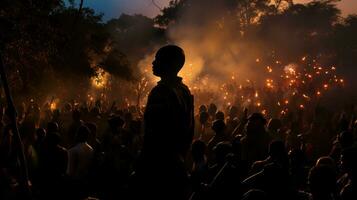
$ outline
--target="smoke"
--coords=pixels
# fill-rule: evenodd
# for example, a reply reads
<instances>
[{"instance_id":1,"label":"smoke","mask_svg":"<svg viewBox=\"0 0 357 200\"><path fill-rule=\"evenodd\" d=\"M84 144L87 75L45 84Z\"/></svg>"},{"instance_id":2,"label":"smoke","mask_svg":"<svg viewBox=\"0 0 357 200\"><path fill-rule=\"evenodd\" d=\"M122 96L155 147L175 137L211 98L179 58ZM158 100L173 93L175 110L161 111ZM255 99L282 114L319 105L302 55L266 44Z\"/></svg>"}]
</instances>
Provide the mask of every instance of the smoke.
<instances>
[{"instance_id":1,"label":"smoke","mask_svg":"<svg viewBox=\"0 0 357 200\"><path fill-rule=\"evenodd\" d=\"M266 69L257 68L258 42L252 42L242 39L243 33L239 30L239 26L233 16L226 4L225 1L189 1L192 3L179 12L179 20L168 26L166 32L169 42L177 45L184 49L186 57L185 65L179 74L183 79L184 83L188 85L198 97L197 90L201 93L205 92L209 97L204 98L201 94L201 100L212 101L217 103L222 100L222 95L220 95L220 91L223 85L233 78L238 81L246 82L246 80L254 80L254 84L264 85L265 83L261 72ZM139 66L141 73L154 83L159 80L151 75L151 63L155 57L155 52L150 52L144 59L139 62Z\"/></svg>"}]
</instances>

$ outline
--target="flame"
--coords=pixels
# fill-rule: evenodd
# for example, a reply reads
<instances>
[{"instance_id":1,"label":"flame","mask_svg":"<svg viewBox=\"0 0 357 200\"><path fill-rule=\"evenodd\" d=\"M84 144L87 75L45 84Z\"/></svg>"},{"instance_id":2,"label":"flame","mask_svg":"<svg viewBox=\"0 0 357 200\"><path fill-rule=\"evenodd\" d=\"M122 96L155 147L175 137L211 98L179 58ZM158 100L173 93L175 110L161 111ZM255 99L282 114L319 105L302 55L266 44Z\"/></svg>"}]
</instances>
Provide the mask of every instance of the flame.
<instances>
[{"instance_id":1,"label":"flame","mask_svg":"<svg viewBox=\"0 0 357 200\"><path fill-rule=\"evenodd\" d=\"M98 88L98 89L106 87L109 81L110 74L102 69L102 68L97 67L95 72L95 76L91 77L91 82L93 87Z\"/></svg>"},{"instance_id":2,"label":"flame","mask_svg":"<svg viewBox=\"0 0 357 200\"><path fill-rule=\"evenodd\" d=\"M53 111L57 109L57 103L56 102L52 102L51 104L50 102L50 107L51 111Z\"/></svg>"}]
</instances>

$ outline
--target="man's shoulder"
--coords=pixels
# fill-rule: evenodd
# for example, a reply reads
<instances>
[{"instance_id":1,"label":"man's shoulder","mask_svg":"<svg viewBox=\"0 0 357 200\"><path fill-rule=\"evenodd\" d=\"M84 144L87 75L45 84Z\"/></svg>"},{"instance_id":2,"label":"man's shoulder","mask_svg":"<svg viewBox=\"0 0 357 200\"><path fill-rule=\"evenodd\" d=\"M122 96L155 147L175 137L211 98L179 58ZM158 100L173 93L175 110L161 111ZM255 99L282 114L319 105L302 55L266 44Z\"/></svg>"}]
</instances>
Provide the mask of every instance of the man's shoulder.
<instances>
[{"instance_id":1,"label":"man's shoulder","mask_svg":"<svg viewBox=\"0 0 357 200\"><path fill-rule=\"evenodd\" d=\"M165 94L170 93L171 89L167 86L163 84L159 84L154 87L153 88L150 93L152 95L158 94L162 95L163 93Z\"/></svg>"}]
</instances>

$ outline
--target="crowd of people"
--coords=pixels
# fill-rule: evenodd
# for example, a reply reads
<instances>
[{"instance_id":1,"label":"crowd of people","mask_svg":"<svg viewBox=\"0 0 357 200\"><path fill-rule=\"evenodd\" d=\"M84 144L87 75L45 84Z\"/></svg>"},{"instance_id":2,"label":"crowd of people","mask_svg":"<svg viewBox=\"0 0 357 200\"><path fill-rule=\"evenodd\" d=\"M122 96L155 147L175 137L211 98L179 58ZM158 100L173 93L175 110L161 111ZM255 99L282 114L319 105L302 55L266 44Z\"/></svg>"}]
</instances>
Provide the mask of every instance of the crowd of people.
<instances>
[{"instance_id":1,"label":"crowd of people","mask_svg":"<svg viewBox=\"0 0 357 200\"><path fill-rule=\"evenodd\" d=\"M100 100L94 103L70 101L58 109L48 103L42 109L33 100L18 107L17 120L12 119L13 110L2 106L0 129L0 199L162 199L193 200L228 199L261 200L275 199L280 200L357 200L357 149L355 145L357 136L357 123L355 106L350 106L338 112L330 110L322 106L316 106L314 111L302 110L291 110L278 117L271 116L244 108L238 105L218 106L213 103L199 106L194 113L193 96L177 75L184 63L183 49L169 44L159 50L153 63L153 73L162 79L150 93L144 112L136 106L121 108ZM17 138L14 121L18 124L18 128L22 141ZM27 183L29 190L24 190L24 178Z\"/></svg>"},{"instance_id":2,"label":"crowd of people","mask_svg":"<svg viewBox=\"0 0 357 200\"><path fill-rule=\"evenodd\" d=\"M200 106L195 117L194 140L185 160L185 168L189 174L188 190L187 194L193 199L317 199L356 199L357 148L354 147L357 129L353 113L347 111L325 117L321 108L315 111L313 121L307 121L292 113L290 117L266 119L261 113L254 113L231 106L222 111L214 104ZM143 117L140 110L132 107L126 109L110 108L105 109L99 102L90 108L88 104L75 104L67 103L61 110L41 109L31 101L27 108L19 109L18 119L19 129L23 141L31 185L31 191L33 199L83 199L87 197L94 197L100 199L119 199L125 197L130 199L131 191L136 191L130 187L143 143ZM19 175L18 150L6 109L2 113L0 153L1 176L1 199L17 199L17 190Z\"/></svg>"}]
</instances>

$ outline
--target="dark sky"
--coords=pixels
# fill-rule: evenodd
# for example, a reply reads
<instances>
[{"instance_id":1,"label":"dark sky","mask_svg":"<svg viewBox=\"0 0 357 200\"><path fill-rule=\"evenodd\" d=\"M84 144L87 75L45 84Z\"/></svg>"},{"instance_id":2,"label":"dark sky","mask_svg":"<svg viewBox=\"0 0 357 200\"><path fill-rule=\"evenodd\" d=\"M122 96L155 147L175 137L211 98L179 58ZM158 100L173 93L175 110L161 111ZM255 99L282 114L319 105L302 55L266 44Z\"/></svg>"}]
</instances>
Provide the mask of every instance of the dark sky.
<instances>
[{"instance_id":1,"label":"dark sky","mask_svg":"<svg viewBox=\"0 0 357 200\"><path fill-rule=\"evenodd\" d=\"M158 8L152 3L152 0L84 0L84 5L93 8L98 12L104 13L104 20L106 20L120 16L122 13L133 14L142 14L147 16L152 17L156 15L160 12ZM343 15L347 15L353 13L357 13L357 0L342 0L338 3L338 7L342 10ZM167 6L170 0L154 0L159 7L163 7ZM312 0L295 0L294 3L304 3L309 2Z\"/></svg>"},{"instance_id":2,"label":"dark sky","mask_svg":"<svg viewBox=\"0 0 357 200\"><path fill-rule=\"evenodd\" d=\"M104 20L107 20L111 18L119 17L122 13L133 14L142 14L147 16L152 17L156 16L160 11L152 2L152 0L84 0L84 5L88 7L94 8L97 12L101 12L104 13ZM170 0L155 0L156 4L163 8L164 7L168 5L169 1Z\"/></svg>"}]
</instances>

